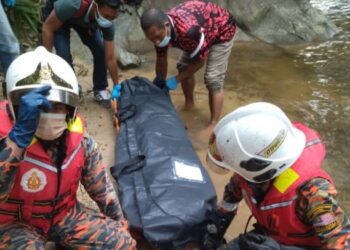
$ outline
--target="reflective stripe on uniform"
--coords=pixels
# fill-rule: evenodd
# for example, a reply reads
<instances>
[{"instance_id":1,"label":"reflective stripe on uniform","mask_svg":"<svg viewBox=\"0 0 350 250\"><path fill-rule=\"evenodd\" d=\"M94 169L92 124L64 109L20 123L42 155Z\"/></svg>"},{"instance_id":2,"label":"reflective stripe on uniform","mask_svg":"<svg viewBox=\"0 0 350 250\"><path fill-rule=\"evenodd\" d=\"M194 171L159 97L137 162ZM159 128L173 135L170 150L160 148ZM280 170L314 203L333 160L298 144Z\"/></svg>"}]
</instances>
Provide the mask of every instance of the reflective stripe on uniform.
<instances>
[{"instance_id":1,"label":"reflective stripe on uniform","mask_svg":"<svg viewBox=\"0 0 350 250\"><path fill-rule=\"evenodd\" d=\"M276 203L269 205L264 206L260 206L259 209L263 211L269 210L281 207L286 207L292 205L293 203L298 197L296 194L292 199L292 200L287 201L279 203Z\"/></svg>"},{"instance_id":2,"label":"reflective stripe on uniform","mask_svg":"<svg viewBox=\"0 0 350 250\"><path fill-rule=\"evenodd\" d=\"M219 207L224 209L225 211L232 212L236 210L237 210L238 206L239 203L230 203L223 200L222 200L219 205Z\"/></svg>"},{"instance_id":3,"label":"reflective stripe on uniform","mask_svg":"<svg viewBox=\"0 0 350 250\"><path fill-rule=\"evenodd\" d=\"M322 143L322 140L318 138L307 142L305 146L305 148L306 148L318 143Z\"/></svg>"},{"instance_id":4,"label":"reflective stripe on uniform","mask_svg":"<svg viewBox=\"0 0 350 250\"><path fill-rule=\"evenodd\" d=\"M27 156L25 156L23 160L36 165L40 167L44 168L50 171L57 173L57 169L56 167L46 163L40 161ZM62 170L66 168L71 162L75 156L78 152L81 147L81 144L79 144L66 162L66 163L62 165Z\"/></svg>"}]
</instances>

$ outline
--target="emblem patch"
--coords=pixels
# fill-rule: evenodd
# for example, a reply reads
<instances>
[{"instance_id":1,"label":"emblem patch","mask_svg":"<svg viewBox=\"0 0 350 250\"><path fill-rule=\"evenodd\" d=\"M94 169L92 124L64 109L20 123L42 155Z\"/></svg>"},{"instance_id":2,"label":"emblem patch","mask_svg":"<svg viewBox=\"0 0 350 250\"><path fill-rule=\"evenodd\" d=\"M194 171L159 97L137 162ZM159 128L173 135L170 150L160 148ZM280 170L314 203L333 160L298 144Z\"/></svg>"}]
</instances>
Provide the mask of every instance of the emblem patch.
<instances>
[{"instance_id":1,"label":"emblem patch","mask_svg":"<svg viewBox=\"0 0 350 250\"><path fill-rule=\"evenodd\" d=\"M40 75L41 79L44 80L49 80L51 79L53 74L52 75L52 71L49 65L45 65L41 64Z\"/></svg>"},{"instance_id":2,"label":"emblem patch","mask_svg":"<svg viewBox=\"0 0 350 250\"><path fill-rule=\"evenodd\" d=\"M333 213L327 213L316 217L316 218L313 223L314 228L317 233L322 233L329 232L333 230L339 226L339 223L337 219L334 215Z\"/></svg>"},{"instance_id":3,"label":"emblem patch","mask_svg":"<svg viewBox=\"0 0 350 250\"><path fill-rule=\"evenodd\" d=\"M34 168L30 170L23 175L21 181L21 185L24 190L31 193L38 192L42 190L43 190L47 183L46 175L43 172L36 168Z\"/></svg>"}]
</instances>

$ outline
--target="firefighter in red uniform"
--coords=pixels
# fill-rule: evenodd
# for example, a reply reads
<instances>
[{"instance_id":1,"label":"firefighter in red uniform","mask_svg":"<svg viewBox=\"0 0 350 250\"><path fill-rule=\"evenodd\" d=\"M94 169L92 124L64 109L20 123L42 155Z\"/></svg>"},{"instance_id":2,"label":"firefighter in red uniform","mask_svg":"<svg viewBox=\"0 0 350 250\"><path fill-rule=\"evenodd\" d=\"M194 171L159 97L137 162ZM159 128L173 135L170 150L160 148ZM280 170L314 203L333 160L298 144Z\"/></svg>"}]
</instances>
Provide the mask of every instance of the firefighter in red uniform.
<instances>
[{"instance_id":1,"label":"firefighter in red uniform","mask_svg":"<svg viewBox=\"0 0 350 250\"><path fill-rule=\"evenodd\" d=\"M84 130L84 120L77 110L79 98L78 83L72 68L60 57L48 52L44 47L39 47L34 51L19 56L10 66L6 76L8 101L0 101L0 249L45 249L45 243L49 239L69 248L80 249L135 249L135 242L129 234L127 223L122 214L119 202L94 141ZM91 197L98 205L101 212L88 209L77 200L77 191L80 180Z\"/></svg>"},{"instance_id":2,"label":"firefighter in red uniform","mask_svg":"<svg viewBox=\"0 0 350 250\"><path fill-rule=\"evenodd\" d=\"M249 105L239 108L226 116L216 125L210 138L207 159L209 166L220 172L226 172L231 169L236 172L226 186L222 203L218 204L218 209L211 215L211 219L207 226L207 232L203 240L204 249L217 249L220 245L226 230L233 218L236 214L239 202L244 199L256 220L255 229L251 232L243 234L228 244L227 249L350 249L350 221L338 204L335 198L336 192L332 179L321 167L326 152L325 146L317 132L300 123L291 123L285 114L277 106L267 103L254 103Z\"/></svg>"}]
</instances>

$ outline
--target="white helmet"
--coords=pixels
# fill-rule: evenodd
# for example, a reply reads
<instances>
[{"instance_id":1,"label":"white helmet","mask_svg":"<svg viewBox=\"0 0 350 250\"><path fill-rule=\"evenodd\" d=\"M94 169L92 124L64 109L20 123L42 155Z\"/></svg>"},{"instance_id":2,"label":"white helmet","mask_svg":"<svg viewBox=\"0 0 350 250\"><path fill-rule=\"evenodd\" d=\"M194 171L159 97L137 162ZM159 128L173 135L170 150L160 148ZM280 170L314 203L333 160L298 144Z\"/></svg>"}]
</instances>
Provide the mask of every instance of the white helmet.
<instances>
[{"instance_id":1,"label":"white helmet","mask_svg":"<svg viewBox=\"0 0 350 250\"><path fill-rule=\"evenodd\" d=\"M304 148L306 140L305 135L301 131L294 127L288 118L281 109L271 103L258 102L241 107L227 115L215 126L209 142L209 148L207 156L208 163L226 169L234 171L250 182L259 183L273 179L291 166L300 156Z\"/></svg>"},{"instance_id":2,"label":"white helmet","mask_svg":"<svg viewBox=\"0 0 350 250\"><path fill-rule=\"evenodd\" d=\"M49 52L44 47L40 46L33 51L25 53L16 58L9 67L6 75L7 91L7 95L11 112L14 118L16 118L14 107L19 105L20 97L29 91L40 87L43 85L51 85L51 89L47 99L50 101L62 103L74 108L71 115L74 119L79 100L79 88L77 79L73 70L69 64L62 58L54 54Z\"/></svg>"}]
</instances>

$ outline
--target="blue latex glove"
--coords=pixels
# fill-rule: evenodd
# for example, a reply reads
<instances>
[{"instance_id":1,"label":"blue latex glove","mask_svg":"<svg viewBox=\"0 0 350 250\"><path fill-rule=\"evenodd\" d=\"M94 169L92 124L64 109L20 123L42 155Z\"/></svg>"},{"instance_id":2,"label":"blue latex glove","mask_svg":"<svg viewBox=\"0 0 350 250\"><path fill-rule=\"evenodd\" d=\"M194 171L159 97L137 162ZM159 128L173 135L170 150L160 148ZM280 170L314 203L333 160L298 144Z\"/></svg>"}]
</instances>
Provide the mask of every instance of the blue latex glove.
<instances>
[{"instance_id":1,"label":"blue latex glove","mask_svg":"<svg viewBox=\"0 0 350 250\"><path fill-rule=\"evenodd\" d=\"M15 6L16 0L5 0L4 2L6 6L13 7Z\"/></svg>"},{"instance_id":2,"label":"blue latex glove","mask_svg":"<svg viewBox=\"0 0 350 250\"><path fill-rule=\"evenodd\" d=\"M31 91L21 97L19 107L17 118L14 126L9 134L9 138L14 142L21 148L26 148L30 144L35 133L39 122L41 110L47 111L47 110L51 109L51 104L45 96L49 93L51 86L46 85L40 88Z\"/></svg>"},{"instance_id":3,"label":"blue latex glove","mask_svg":"<svg viewBox=\"0 0 350 250\"><path fill-rule=\"evenodd\" d=\"M122 85L117 83L116 83L113 88L111 95L111 99L114 100L114 99L119 100L121 95L121 91Z\"/></svg>"},{"instance_id":4,"label":"blue latex glove","mask_svg":"<svg viewBox=\"0 0 350 250\"><path fill-rule=\"evenodd\" d=\"M176 89L178 82L175 76L173 76L171 77L166 80L166 84L169 89L172 90Z\"/></svg>"}]
</instances>

